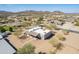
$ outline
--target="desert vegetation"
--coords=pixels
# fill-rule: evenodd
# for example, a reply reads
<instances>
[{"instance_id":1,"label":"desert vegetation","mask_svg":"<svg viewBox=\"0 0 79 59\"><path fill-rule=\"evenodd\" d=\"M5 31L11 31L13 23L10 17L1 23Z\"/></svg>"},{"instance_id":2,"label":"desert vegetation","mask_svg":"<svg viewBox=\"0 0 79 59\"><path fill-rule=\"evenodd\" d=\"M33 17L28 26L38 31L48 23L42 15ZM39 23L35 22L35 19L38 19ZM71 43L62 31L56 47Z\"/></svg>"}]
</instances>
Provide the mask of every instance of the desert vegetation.
<instances>
[{"instance_id":1,"label":"desert vegetation","mask_svg":"<svg viewBox=\"0 0 79 59\"><path fill-rule=\"evenodd\" d=\"M35 52L34 53L35 49L35 46L31 45L33 44L27 43L29 44L25 44L21 49L20 47L17 51L17 54L34 54Z\"/></svg>"},{"instance_id":2,"label":"desert vegetation","mask_svg":"<svg viewBox=\"0 0 79 59\"><path fill-rule=\"evenodd\" d=\"M10 26L0 26L0 32L4 32L8 31L13 32L14 31L14 27Z\"/></svg>"},{"instance_id":3,"label":"desert vegetation","mask_svg":"<svg viewBox=\"0 0 79 59\"><path fill-rule=\"evenodd\" d=\"M75 25L75 26L79 26L79 20L76 20L78 21L74 21L76 22Z\"/></svg>"},{"instance_id":4,"label":"desert vegetation","mask_svg":"<svg viewBox=\"0 0 79 59\"><path fill-rule=\"evenodd\" d=\"M58 53L56 52L63 49L64 45L62 42L65 42L66 38L65 36L71 34L68 30L62 30L63 33L60 32L60 28L58 31L57 25L63 26L63 24L66 24L64 23L69 22L73 24L73 20L71 19L74 19L75 26L79 26L79 21L77 17L75 16L79 16L79 14L76 15L72 14L66 14L62 12L57 11L53 12L43 11L26 11L22 12L12 13L10 12L0 13L1 14L0 17L0 32L4 32L9 31L11 32L13 37L14 37L13 41L17 41L22 43L23 42L24 44L24 41L27 41L26 35L22 37L26 40L24 40L21 38L18 37L22 34L24 33L21 33L25 31L23 30L28 30L28 29L33 27L35 26L39 26L43 28L48 29L52 31L55 31L54 36L51 36L54 38L50 38L44 41L48 41L46 42L43 41L45 45L47 43L49 47L50 44L52 48L53 46L53 49L50 49L54 51L49 51L49 53L54 54ZM29 43L27 44L26 44L22 47L17 49L17 54L35 54L35 49L37 48L30 43ZM31 38L27 40L29 41L30 40L32 39L36 39L35 40L34 42L39 45L36 40L37 40L37 38L35 37L31 37L33 36L28 35L28 39L29 37ZM45 54L48 52L44 52L41 51L37 52L37 54ZM46 50L46 47L47 46L43 45L45 48ZM39 49L41 49L41 46L39 46ZM16 36L18 39L15 40ZM38 40L38 41L42 41L40 40L42 39ZM75 20L76 19L78 20Z\"/></svg>"},{"instance_id":5,"label":"desert vegetation","mask_svg":"<svg viewBox=\"0 0 79 59\"><path fill-rule=\"evenodd\" d=\"M49 40L49 43L52 44L53 48L54 47L56 48L52 51L50 51L50 53L54 53L55 54L58 50L62 50L62 49L64 46L62 42L63 41L67 39L62 35L64 34L57 33L53 38Z\"/></svg>"}]
</instances>

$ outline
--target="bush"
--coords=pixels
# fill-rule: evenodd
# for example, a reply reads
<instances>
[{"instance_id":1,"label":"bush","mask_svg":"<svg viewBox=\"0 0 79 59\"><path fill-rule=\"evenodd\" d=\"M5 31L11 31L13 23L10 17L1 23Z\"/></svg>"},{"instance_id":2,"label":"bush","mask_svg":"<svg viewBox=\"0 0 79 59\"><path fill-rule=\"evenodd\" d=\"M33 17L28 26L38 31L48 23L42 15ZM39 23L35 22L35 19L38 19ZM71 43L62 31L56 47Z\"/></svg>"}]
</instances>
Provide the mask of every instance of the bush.
<instances>
[{"instance_id":1,"label":"bush","mask_svg":"<svg viewBox=\"0 0 79 59\"><path fill-rule=\"evenodd\" d=\"M46 52L40 52L42 51L38 52L38 54L46 54Z\"/></svg>"},{"instance_id":2,"label":"bush","mask_svg":"<svg viewBox=\"0 0 79 59\"><path fill-rule=\"evenodd\" d=\"M14 31L14 35L16 35L18 37L20 37L18 36L22 34L22 29L20 27L19 29L16 29L15 33Z\"/></svg>"},{"instance_id":3,"label":"bush","mask_svg":"<svg viewBox=\"0 0 79 59\"><path fill-rule=\"evenodd\" d=\"M9 31L12 32L13 32L13 28L11 27L9 27Z\"/></svg>"},{"instance_id":4,"label":"bush","mask_svg":"<svg viewBox=\"0 0 79 59\"><path fill-rule=\"evenodd\" d=\"M63 30L63 33L66 35L70 34L69 33L69 31L67 30Z\"/></svg>"},{"instance_id":5,"label":"bush","mask_svg":"<svg viewBox=\"0 0 79 59\"><path fill-rule=\"evenodd\" d=\"M51 44L52 44L52 46L56 47L59 43L58 39L56 38L52 39L48 42Z\"/></svg>"},{"instance_id":6,"label":"bush","mask_svg":"<svg viewBox=\"0 0 79 59\"><path fill-rule=\"evenodd\" d=\"M30 44L27 44L22 47L23 48L18 49L17 54L33 54L35 50L35 47L34 46Z\"/></svg>"},{"instance_id":7,"label":"bush","mask_svg":"<svg viewBox=\"0 0 79 59\"><path fill-rule=\"evenodd\" d=\"M58 35L57 33L57 38L62 41L64 41L66 39L63 34L59 33Z\"/></svg>"},{"instance_id":8,"label":"bush","mask_svg":"<svg viewBox=\"0 0 79 59\"><path fill-rule=\"evenodd\" d=\"M40 25L40 23L41 25L43 21L43 17L39 17L39 18L36 22L36 24Z\"/></svg>"},{"instance_id":9,"label":"bush","mask_svg":"<svg viewBox=\"0 0 79 59\"><path fill-rule=\"evenodd\" d=\"M66 38L64 36L60 36L59 39L60 40L64 41Z\"/></svg>"},{"instance_id":10,"label":"bush","mask_svg":"<svg viewBox=\"0 0 79 59\"><path fill-rule=\"evenodd\" d=\"M8 31L13 32L13 27L9 26L0 26L0 31L3 32Z\"/></svg>"},{"instance_id":11,"label":"bush","mask_svg":"<svg viewBox=\"0 0 79 59\"><path fill-rule=\"evenodd\" d=\"M65 46L61 43L59 42L56 43L58 44L53 44L53 45L55 48L56 49L52 51L48 51L52 54L57 54L55 53L59 50L63 50L61 49Z\"/></svg>"},{"instance_id":12,"label":"bush","mask_svg":"<svg viewBox=\"0 0 79 59\"><path fill-rule=\"evenodd\" d=\"M79 26L79 21L76 21L76 22L75 26Z\"/></svg>"},{"instance_id":13,"label":"bush","mask_svg":"<svg viewBox=\"0 0 79 59\"><path fill-rule=\"evenodd\" d=\"M0 32L5 32L7 30L2 26L0 26Z\"/></svg>"},{"instance_id":14,"label":"bush","mask_svg":"<svg viewBox=\"0 0 79 59\"><path fill-rule=\"evenodd\" d=\"M45 27L51 30L54 29L56 29L56 25L54 24L45 24Z\"/></svg>"},{"instance_id":15,"label":"bush","mask_svg":"<svg viewBox=\"0 0 79 59\"><path fill-rule=\"evenodd\" d=\"M56 54L57 50L56 49L53 51L49 51L50 54Z\"/></svg>"},{"instance_id":16,"label":"bush","mask_svg":"<svg viewBox=\"0 0 79 59\"><path fill-rule=\"evenodd\" d=\"M57 50L61 50L63 46L63 44L62 43L58 43L58 45L56 47Z\"/></svg>"}]
</instances>

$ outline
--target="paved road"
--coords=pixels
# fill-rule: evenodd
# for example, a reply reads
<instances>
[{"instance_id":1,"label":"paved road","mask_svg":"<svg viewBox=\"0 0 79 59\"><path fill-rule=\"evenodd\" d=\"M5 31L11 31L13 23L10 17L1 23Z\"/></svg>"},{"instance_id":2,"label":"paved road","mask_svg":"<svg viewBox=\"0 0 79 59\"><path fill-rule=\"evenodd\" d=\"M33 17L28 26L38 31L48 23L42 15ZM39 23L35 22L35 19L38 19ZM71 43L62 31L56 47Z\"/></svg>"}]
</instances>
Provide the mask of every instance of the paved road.
<instances>
[{"instance_id":1,"label":"paved road","mask_svg":"<svg viewBox=\"0 0 79 59\"><path fill-rule=\"evenodd\" d=\"M70 32L79 33L79 28L78 28L74 26L68 26L70 25L66 26L66 28L63 26L61 26L57 25L57 28L61 30L66 30Z\"/></svg>"},{"instance_id":2,"label":"paved road","mask_svg":"<svg viewBox=\"0 0 79 59\"><path fill-rule=\"evenodd\" d=\"M61 30L66 30L70 32L79 33L79 31L69 29L57 28Z\"/></svg>"}]
</instances>

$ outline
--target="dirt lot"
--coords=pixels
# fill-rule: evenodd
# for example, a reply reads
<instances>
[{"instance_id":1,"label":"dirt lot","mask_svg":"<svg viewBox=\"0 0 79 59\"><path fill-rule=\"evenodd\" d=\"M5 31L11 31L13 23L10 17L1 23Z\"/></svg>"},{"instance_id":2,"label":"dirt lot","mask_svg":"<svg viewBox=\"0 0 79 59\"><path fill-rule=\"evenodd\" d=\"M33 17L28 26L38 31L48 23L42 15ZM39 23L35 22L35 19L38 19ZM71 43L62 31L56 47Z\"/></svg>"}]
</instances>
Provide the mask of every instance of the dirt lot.
<instances>
[{"instance_id":1,"label":"dirt lot","mask_svg":"<svg viewBox=\"0 0 79 59\"><path fill-rule=\"evenodd\" d=\"M30 36L29 37L25 39L20 39L16 37L18 36L10 35L8 38L12 44L16 47L18 48L16 49L23 47L24 44L30 43L36 47L35 53L36 51L36 53L42 51L40 52L44 52L48 53L54 48L49 42L49 40L34 40L37 39Z\"/></svg>"},{"instance_id":2,"label":"dirt lot","mask_svg":"<svg viewBox=\"0 0 79 59\"><path fill-rule=\"evenodd\" d=\"M25 39L20 39L16 37L18 36L11 35L8 37L10 41L15 47L19 48L24 47L22 46L28 43L29 43L33 44L36 48L35 52L37 52L35 53L42 51L40 52L44 52L49 53L49 52L54 50L56 48L52 46L49 42L49 40L35 40L37 39L30 36ZM61 44L62 42L64 46L62 50L58 50L57 53L58 54L78 54L79 52L79 34L77 33L71 33L70 31L69 35L64 35L66 39L65 41L61 41ZM57 31L59 32L54 35L58 35L60 32L62 35L62 31ZM52 36L52 38L53 38L53 37Z\"/></svg>"},{"instance_id":3,"label":"dirt lot","mask_svg":"<svg viewBox=\"0 0 79 59\"><path fill-rule=\"evenodd\" d=\"M69 35L65 36L66 38L66 40L62 42L64 45L63 49L62 50L57 52L57 53L62 54L62 53L65 54L78 54L79 52L79 34L77 33L71 33L70 31Z\"/></svg>"}]
</instances>

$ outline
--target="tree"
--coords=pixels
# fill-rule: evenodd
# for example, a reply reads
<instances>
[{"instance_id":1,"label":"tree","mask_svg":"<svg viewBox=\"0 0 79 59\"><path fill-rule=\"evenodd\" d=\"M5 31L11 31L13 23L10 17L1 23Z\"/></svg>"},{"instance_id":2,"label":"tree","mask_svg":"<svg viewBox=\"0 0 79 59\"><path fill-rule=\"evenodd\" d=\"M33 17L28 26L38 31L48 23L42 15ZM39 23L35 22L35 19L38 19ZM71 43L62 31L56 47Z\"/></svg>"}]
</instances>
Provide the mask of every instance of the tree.
<instances>
[{"instance_id":1,"label":"tree","mask_svg":"<svg viewBox=\"0 0 79 59\"><path fill-rule=\"evenodd\" d=\"M8 26L4 25L6 26L1 26L7 31L13 32L11 31L13 31L13 27L12 26Z\"/></svg>"},{"instance_id":2,"label":"tree","mask_svg":"<svg viewBox=\"0 0 79 59\"><path fill-rule=\"evenodd\" d=\"M30 44L27 44L22 47L23 48L18 49L17 54L33 54L35 50L35 46L34 46Z\"/></svg>"},{"instance_id":3,"label":"tree","mask_svg":"<svg viewBox=\"0 0 79 59\"><path fill-rule=\"evenodd\" d=\"M43 19L43 17L39 17L39 18L36 23L37 25L38 23L38 25L42 23Z\"/></svg>"},{"instance_id":4,"label":"tree","mask_svg":"<svg viewBox=\"0 0 79 59\"><path fill-rule=\"evenodd\" d=\"M27 20L24 16L24 21L28 21Z\"/></svg>"},{"instance_id":5,"label":"tree","mask_svg":"<svg viewBox=\"0 0 79 59\"><path fill-rule=\"evenodd\" d=\"M6 31L4 27L0 26L0 30L1 32L5 32Z\"/></svg>"},{"instance_id":6,"label":"tree","mask_svg":"<svg viewBox=\"0 0 79 59\"><path fill-rule=\"evenodd\" d=\"M13 28L11 27L9 27L9 31L13 32Z\"/></svg>"}]
</instances>

